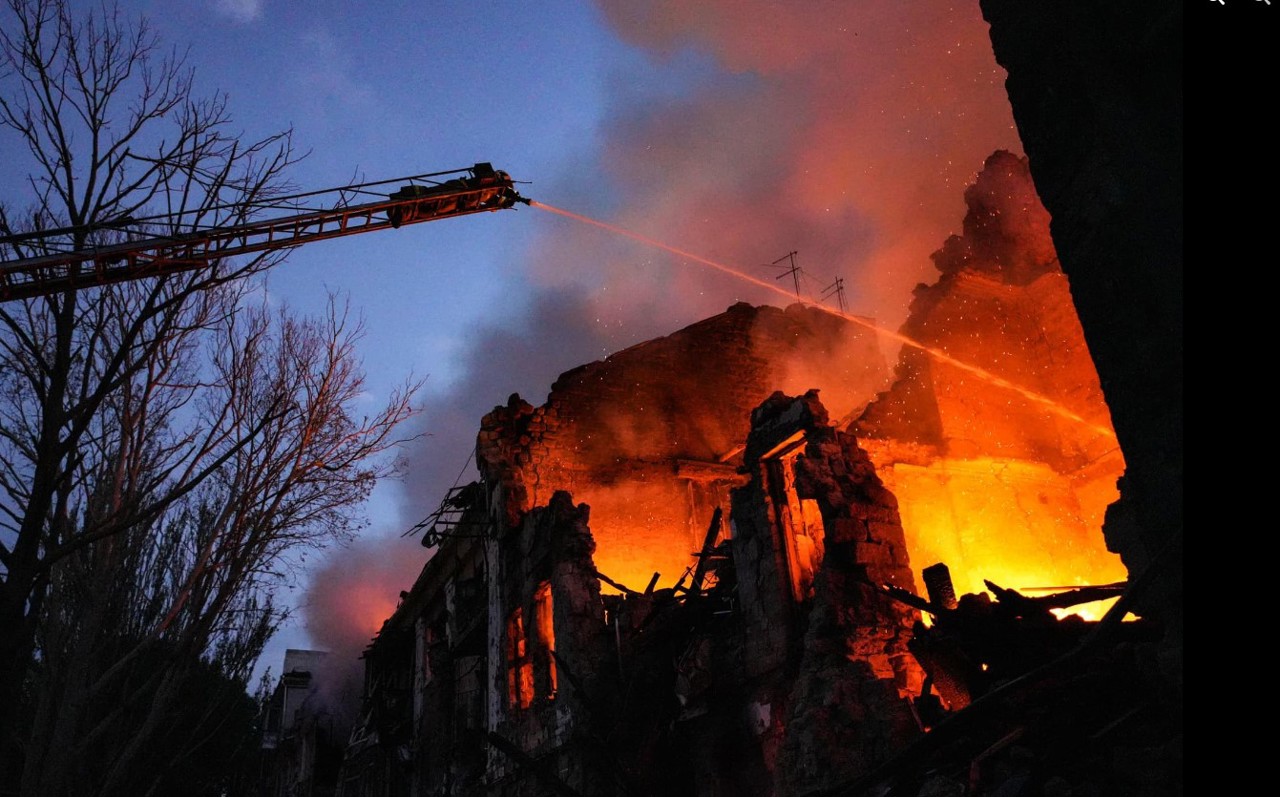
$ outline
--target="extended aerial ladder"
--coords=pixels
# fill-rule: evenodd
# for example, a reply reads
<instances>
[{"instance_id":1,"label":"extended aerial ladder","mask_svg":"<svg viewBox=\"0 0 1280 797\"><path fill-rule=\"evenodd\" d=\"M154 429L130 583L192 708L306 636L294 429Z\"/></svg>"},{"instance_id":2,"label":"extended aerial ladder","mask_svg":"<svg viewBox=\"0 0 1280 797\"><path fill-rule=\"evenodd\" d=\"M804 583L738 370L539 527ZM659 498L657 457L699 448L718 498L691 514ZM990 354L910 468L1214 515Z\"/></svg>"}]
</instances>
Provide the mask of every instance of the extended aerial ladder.
<instances>
[{"instance_id":1,"label":"extended aerial ladder","mask_svg":"<svg viewBox=\"0 0 1280 797\"><path fill-rule=\"evenodd\" d=\"M146 234L147 228L165 217L120 220L94 226L93 230L115 230L127 237L125 241L0 262L0 301L35 297L80 288L164 275L205 267L223 258L295 247L312 241L336 238L404 225L509 208L528 200L518 194L509 175L484 162L468 168L352 185L276 198L270 208L294 212L269 218L172 235ZM16 245L44 244L75 235L77 228L62 228L8 236L1 242ZM332 207L299 211L304 203L325 204L325 196L337 197ZM372 194L383 197L371 203L349 204L349 197ZM406 182L391 194L382 194L378 188Z\"/></svg>"}]
</instances>

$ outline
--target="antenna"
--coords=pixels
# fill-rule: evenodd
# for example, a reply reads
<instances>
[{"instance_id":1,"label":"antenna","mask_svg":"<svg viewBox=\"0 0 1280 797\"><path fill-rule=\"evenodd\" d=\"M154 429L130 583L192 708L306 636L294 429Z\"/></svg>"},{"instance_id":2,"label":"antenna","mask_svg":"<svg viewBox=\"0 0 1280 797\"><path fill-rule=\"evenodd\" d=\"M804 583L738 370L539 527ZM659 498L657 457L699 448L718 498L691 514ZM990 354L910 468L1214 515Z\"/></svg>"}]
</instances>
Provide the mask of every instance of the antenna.
<instances>
[{"instance_id":1,"label":"antenna","mask_svg":"<svg viewBox=\"0 0 1280 797\"><path fill-rule=\"evenodd\" d=\"M793 277L795 291L797 299L801 299L799 281L800 268L796 262L797 251L792 251L772 262L770 265L780 265L784 260L788 260L790 264L790 268L784 271L774 279L779 280L789 275Z\"/></svg>"},{"instance_id":2,"label":"antenna","mask_svg":"<svg viewBox=\"0 0 1280 797\"><path fill-rule=\"evenodd\" d=\"M827 287L824 291L821 298L825 300L833 294L836 296L838 308L841 313L846 313L847 309L845 295L845 290L843 284L843 278L837 277L832 285Z\"/></svg>"}]
</instances>

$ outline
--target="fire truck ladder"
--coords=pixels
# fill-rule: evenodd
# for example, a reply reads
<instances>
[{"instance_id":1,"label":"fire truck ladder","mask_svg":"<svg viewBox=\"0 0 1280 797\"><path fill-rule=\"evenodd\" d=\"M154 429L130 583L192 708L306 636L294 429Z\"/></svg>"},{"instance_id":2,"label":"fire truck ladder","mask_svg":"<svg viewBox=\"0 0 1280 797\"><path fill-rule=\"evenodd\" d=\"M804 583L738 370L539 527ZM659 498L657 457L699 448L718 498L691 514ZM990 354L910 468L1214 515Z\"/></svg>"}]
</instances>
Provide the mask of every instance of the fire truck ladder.
<instances>
[{"instance_id":1,"label":"fire truck ladder","mask_svg":"<svg viewBox=\"0 0 1280 797\"><path fill-rule=\"evenodd\" d=\"M35 297L75 289L163 275L210 266L223 258L300 246L305 243L434 220L508 208L530 201L519 195L510 176L484 162L467 168L320 190L275 199L268 208L294 210L292 214L173 235L147 235L129 226L172 222L172 217L162 216L77 228L45 230L0 238L0 244L11 245L29 243L51 248L55 239L115 229L134 239L22 259L0 261L0 302ZM324 203L325 194L337 197L333 208L298 212L302 200ZM347 197L370 192L385 198L362 204L348 204ZM388 196L373 189L407 182Z\"/></svg>"}]
</instances>

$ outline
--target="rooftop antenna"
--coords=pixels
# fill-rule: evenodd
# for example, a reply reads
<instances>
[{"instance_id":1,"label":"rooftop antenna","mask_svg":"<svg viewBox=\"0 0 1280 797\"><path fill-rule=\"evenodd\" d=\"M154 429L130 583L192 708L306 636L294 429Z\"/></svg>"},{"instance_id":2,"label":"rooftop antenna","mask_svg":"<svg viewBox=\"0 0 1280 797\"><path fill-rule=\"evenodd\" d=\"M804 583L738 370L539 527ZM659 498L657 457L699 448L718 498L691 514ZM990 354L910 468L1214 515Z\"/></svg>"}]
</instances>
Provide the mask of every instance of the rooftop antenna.
<instances>
[{"instance_id":1,"label":"rooftop antenna","mask_svg":"<svg viewBox=\"0 0 1280 797\"><path fill-rule=\"evenodd\" d=\"M847 312L845 296L845 290L843 284L843 278L837 277L832 285L827 287L821 297L824 300L828 298L834 293L837 299L838 310L843 314Z\"/></svg>"},{"instance_id":2,"label":"rooftop antenna","mask_svg":"<svg viewBox=\"0 0 1280 797\"><path fill-rule=\"evenodd\" d=\"M800 292L799 281L800 268L796 262L797 251L792 251L772 262L771 265L780 265L784 260L790 262L790 268L784 271L774 279L779 280L791 274L793 278L797 299L801 298Z\"/></svg>"}]
</instances>

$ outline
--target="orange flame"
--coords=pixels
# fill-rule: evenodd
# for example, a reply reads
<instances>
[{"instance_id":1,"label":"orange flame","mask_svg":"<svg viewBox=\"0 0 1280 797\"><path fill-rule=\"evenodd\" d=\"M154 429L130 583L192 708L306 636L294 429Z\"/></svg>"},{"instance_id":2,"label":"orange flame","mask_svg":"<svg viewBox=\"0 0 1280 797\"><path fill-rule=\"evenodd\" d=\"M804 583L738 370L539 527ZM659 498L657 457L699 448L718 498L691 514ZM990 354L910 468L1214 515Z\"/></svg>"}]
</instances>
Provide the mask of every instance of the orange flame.
<instances>
[{"instance_id":1,"label":"orange flame","mask_svg":"<svg viewBox=\"0 0 1280 797\"><path fill-rule=\"evenodd\" d=\"M596 227L670 253L861 326L931 357L935 362L963 372L954 376L935 370L948 387L940 394L954 425L953 452L926 464L902 464L892 456L876 462L877 471L897 498L914 571L940 561L950 566L957 593L984 591L984 578L1006 588L1023 589L1051 585L1080 586L1121 581L1127 577L1120 559L1106 550L1100 531L1105 507L1116 499L1115 480L1125 469L1110 422L1088 419L1058 401L935 347L860 317L797 297L783 288L740 270L621 227L534 201L534 207ZM585 486L580 497L594 508L592 527L599 544L595 559L601 571L631 588L642 591L655 570L663 572L661 586L672 585L690 562L703 534L679 514L680 496L667 495L659 485L631 484L606 488ZM1035 460L1031 449L1060 435L1093 459L1088 477L1060 472ZM980 384L1008 391L1069 422L1068 429L1056 429L1049 419L1016 409L1017 400L993 401L985 394L975 403L974 381L965 376L978 377ZM1107 607L1094 603L1071 610L1087 617L1100 617ZM982 349L974 349L965 356L982 360ZM1009 447L1008 442L1023 438L1031 444ZM1002 459L983 454L999 450Z\"/></svg>"}]
</instances>

